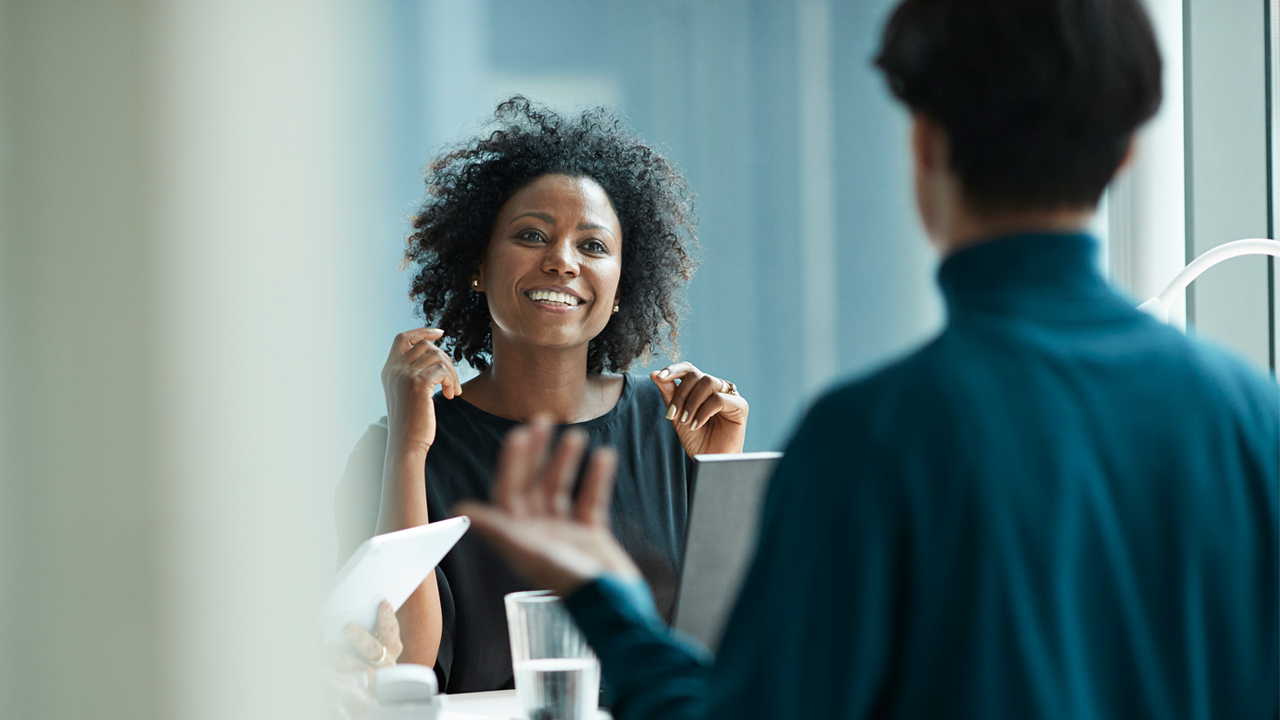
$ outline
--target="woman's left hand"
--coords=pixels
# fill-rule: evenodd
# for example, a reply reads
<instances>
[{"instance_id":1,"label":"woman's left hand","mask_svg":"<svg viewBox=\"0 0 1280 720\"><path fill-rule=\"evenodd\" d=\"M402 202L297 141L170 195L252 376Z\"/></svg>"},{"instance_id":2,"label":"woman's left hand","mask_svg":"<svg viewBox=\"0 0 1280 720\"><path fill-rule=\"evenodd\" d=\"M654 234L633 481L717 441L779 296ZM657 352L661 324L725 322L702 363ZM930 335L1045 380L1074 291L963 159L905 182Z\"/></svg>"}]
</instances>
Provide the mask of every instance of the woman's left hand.
<instances>
[{"instance_id":1,"label":"woman's left hand","mask_svg":"<svg viewBox=\"0 0 1280 720\"><path fill-rule=\"evenodd\" d=\"M651 378L659 389L667 406L667 417L672 423L687 454L691 457L698 454L741 453L744 446L746 425L749 408L748 404L726 380L703 373L690 363L679 362L651 374Z\"/></svg>"}]
</instances>

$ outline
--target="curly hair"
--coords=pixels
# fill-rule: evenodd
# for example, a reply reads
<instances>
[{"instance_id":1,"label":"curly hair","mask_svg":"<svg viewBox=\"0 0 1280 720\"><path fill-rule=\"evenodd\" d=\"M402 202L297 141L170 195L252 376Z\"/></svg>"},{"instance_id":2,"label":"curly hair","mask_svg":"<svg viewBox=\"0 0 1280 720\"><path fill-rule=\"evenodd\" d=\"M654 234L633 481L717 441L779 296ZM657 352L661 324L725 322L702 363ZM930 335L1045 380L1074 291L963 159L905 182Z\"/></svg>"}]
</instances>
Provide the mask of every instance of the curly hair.
<instances>
[{"instance_id":1,"label":"curly hair","mask_svg":"<svg viewBox=\"0 0 1280 720\"><path fill-rule=\"evenodd\" d=\"M404 264L415 269L410 294L424 320L445 333L439 345L457 362L464 360L481 371L489 366L492 355L491 319L485 295L471 291L470 280L484 258L499 211L515 192L542 175L559 174L594 179L606 192L621 224L623 247L618 293L619 310L588 346L588 372L625 371L641 355L656 355L666 347L675 354L678 323L684 307L680 294L693 275L696 220L686 182L668 161L627 131L620 120L603 107L585 111L577 118L565 118L516 95L497 106L491 133L454 148L429 164L426 176L427 197L412 223L413 231L408 237Z\"/></svg>"}]
</instances>

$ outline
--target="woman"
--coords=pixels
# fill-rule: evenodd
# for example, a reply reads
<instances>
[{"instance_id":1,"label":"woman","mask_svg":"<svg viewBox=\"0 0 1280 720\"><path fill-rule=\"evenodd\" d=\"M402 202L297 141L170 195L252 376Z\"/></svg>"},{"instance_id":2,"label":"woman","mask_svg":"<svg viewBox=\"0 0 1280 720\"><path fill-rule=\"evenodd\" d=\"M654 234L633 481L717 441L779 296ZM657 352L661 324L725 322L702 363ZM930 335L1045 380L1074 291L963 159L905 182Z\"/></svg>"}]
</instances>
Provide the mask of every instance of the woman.
<instances>
[{"instance_id":1,"label":"woman","mask_svg":"<svg viewBox=\"0 0 1280 720\"><path fill-rule=\"evenodd\" d=\"M373 426L357 446L338 492L340 551L344 558L366 537L447 518L455 502L486 498L501 439L512 426L541 416L564 428L578 445L615 447L619 458L612 528L655 590L659 609L670 619L688 505L689 460L694 454L742 451L748 407L732 384L680 362L652 374L648 381L625 372L636 360L675 342L682 289L691 276L692 214L684 181L662 157L622 130L620 122L600 109L566 120L517 96L497 107L495 131L437 159L429 168L426 200L413 225L405 262L416 269L411 292L429 326L397 335L382 375L388 410L386 423ZM490 549L466 536L398 613L404 660L435 667L445 692L491 691L513 685L502 597L509 592L528 589ZM356 633L352 642L372 661L394 660L395 639ZM454 364L465 360L480 373L461 384ZM340 516L351 508L366 508L348 519Z\"/></svg>"}]
</instances>

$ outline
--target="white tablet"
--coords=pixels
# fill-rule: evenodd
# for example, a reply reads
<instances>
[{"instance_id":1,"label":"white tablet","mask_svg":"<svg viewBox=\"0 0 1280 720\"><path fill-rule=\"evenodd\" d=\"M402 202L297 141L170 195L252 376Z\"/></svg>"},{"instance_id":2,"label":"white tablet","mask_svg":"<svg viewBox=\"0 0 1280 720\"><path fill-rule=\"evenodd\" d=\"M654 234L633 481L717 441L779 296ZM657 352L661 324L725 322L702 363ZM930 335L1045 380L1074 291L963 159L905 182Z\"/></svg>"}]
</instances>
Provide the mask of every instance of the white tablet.
<instances>
[{"instance_id":1,"label":"white tablet","mask_svg":"<svg viewBox=\"0 0 1280 720\"><path fill-rule=\"evenodd\" d=\"M469 517L461 516L421 526L375 536L361 544L337 574L333 588L320 609L319 618L325 644L341 644L345 642L343 628L352 621L372 631L375 626L378 605L385 599L397 610L430 574L466 531L470 523Z\"/></svg>"}]
</instances>

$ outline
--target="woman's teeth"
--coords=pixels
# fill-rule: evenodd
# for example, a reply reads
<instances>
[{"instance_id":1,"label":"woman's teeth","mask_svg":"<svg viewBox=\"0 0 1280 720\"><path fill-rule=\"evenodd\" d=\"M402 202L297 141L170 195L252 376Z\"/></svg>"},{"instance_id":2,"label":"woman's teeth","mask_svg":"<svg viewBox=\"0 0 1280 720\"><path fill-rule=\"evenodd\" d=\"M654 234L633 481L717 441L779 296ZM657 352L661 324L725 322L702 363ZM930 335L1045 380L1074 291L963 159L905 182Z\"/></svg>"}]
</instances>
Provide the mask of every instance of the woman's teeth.
<instances>
[{"instance_id":1,"label":"woman's teeth","mask_svg":"<svg viewBox=\"0 0 1280 720\"><path fill-rule=\"evenodd\" d=\"M568 294L544 290L528 292L527 296L534 301L575 306L579 305L580 301L577 297Z\"/></svg>"}]
</instances>

